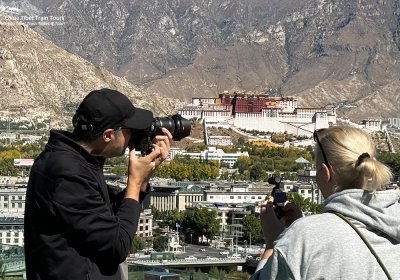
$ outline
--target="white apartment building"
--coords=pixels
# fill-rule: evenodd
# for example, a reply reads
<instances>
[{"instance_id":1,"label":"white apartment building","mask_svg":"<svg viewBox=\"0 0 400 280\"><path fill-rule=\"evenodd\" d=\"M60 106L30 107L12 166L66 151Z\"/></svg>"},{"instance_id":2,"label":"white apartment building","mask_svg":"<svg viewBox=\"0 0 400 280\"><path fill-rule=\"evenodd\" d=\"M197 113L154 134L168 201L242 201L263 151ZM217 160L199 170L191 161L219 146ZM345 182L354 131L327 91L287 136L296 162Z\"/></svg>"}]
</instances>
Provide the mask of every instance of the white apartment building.
<instances>
[{"instance_id":1,"label":"white apartment building","mask_svg":"<svg viewBox=\"0 0 400 280\"><path fill-rule=\"evenodd\" d=\"M235 164L237 160L240 156L244 156L248 157L249 156L248 152L225 153L222 149L218 149L215 147L208 147L207 149L199 152L186 152L182 150L174 150L174 153L171 152L171 159L177 154L187 155L188 156L192 158L196 158L202 161L214 160L219 162L223 162L227 164L231 167Z\"/></svg>"},{"instance_id":2,"label":"white apartment building","mask_svg":"<svg viewBox=\"0 0 400 280\"><path fill-rule=\"evenodd\" d=\"M22 246L24 245L24 222L23 218L7 217L0 217L0 243L2 244Z\"/></svg>"},{"instance_id":3,"label":"white apartment building","mask_svg":"<svg viewBox=\"0 0 400 280\"><path fill-rule=\"evenodd\" d=\"M216 146L231 146L233 145L232 138L229 136L208 136L208 140L207 145Z\"/></svg>"},{"instance_id":4,"label":"white apartment building","mask_svg":"<svg viewBox=\"0 0 400 280\"><path fill-rule=\"evenodd\" d=\"M390 125L394 127L400 128L400 118L389 118L388 120Z\"/></svg>"},{"instance_id":5,"label":"white apartment building","mask_svg":"<svg viewBox=\"0 0 400 280\"><path fill-rule=\"evenodd\" d=\"M144 238L151 237L152 235L153 221L153 217L151 209L144 209L140 214L140 216L137 230L136 234L141 237Z\"/></svg>"},{"instance_id":6,"label":"white apartment building","mask_svg":"<svg viewBox=\"0 0 400 280\"><path fill-rule=\"evenodd\" d=\"M368 132L379 131L381 131L382 125L382 120L380 119L365 119L367 120L362 120L362 128Z\"/></svg>"},{"instance_id":7,"label":"white apartment building","mask_svg":"<svg viewBox=\"0 0 400 280\"><path fill-rule=\"evenodd\" d=\"M26 177L0 176L0 216L7 217L12 217L23 218L24 215L25 203L26 187L28 178Z\"/></svg>"},{"instance_id":8,"label":"white apartment building","mask_svg":"<svg viewBox=\"0 0 400 280\"><path fill-rule=\"evenodd\" d=\"M263 188L254 188L249 184L244 184L240 185L232 185L229 190L219 190L215 188L205 191L205 196L204 200L211 203L228 204L255 204L265 200L266 196L271 195L272 186Z\"/></svg>"},{"instance_id":9,"label":"white apartment building","mask_svg":"<svg viewBox=\"0 0 400 280\"><path fill-rule=\"evenodd\" d=\"M319 189L316 184L313 181L305 182L283 181L283 191L288 192L296 192L306 199L309 199L310 202L317 203L321 203L323 200L322 194L320 193Z\"/></svg>"}]
</instances>

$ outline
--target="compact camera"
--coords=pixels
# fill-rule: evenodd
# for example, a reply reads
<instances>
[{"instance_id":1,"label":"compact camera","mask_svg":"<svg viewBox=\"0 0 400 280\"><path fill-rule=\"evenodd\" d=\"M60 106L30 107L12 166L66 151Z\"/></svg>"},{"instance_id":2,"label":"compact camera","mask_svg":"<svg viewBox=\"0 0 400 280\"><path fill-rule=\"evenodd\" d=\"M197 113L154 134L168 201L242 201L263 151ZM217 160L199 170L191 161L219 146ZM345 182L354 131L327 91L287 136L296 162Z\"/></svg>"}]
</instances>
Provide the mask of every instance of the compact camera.
<instances>
[{"instance_id":1,"label":"compact camera","mask_svg":"<svg viewBox=\"0 0 400 280\"><path fill-rule=\"evenodd\" d=\"M271 193L274 199L273 204L275 207L275 211L279 220L281 218L286 214L283 210L284 205L287 200L287 196L286 192L285 192L280 189L281 182L281 178L277 176L275 177L271 177L268 179L268 183L271 184L275 185Z\"/></svg>"},{"instance_id":2,"label":"compact camera","mask_svg":"<svg viewBox=\"0 0 400 280\"><path fill-rule=\"evenodd\" d=\"M152 141L156 135L163 135L161 128L165 128L169 130L173 137L173 140L178 141L190 135L191 129L191 124L189 120L184 118L180 114L176 114L171 116L165 117L158 117L154 118L152 124L148 129L142 130L133 130L132 135L130 147L134 147L136 151L140 151L142 155L150 153L152 149Z\"/></svg>"}]
</instances>

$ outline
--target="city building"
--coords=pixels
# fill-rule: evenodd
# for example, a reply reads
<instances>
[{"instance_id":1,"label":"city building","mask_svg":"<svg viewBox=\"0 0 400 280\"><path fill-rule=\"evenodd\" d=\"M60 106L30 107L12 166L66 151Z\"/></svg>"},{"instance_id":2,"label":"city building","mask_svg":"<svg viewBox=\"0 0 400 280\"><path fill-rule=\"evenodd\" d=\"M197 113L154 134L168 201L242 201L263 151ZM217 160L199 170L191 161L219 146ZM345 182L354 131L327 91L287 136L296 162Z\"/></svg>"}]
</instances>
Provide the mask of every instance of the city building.
<instances>
[{"instance_id":1,"label":"city building","mask_svg":"<svg viewBox=\"0 0 400 280\"><path fill-rule=\"evenodd\" d=\"M390 126L397 128L400 128L400 118L390 118L388 119Z\"/></svg>"},{"instance_id":2,"label":"city building","mask_svg":"<svg viewBox=\"0 0 400 280\"><path fill-rule=\"evenodd\" d=\"M153 217L151 209L144 209L140 214L140 216L137 230L136 235L141 236L139 237L145 238L152 237L153 235L152 231L153 225Z\"/></svg>"},{"instance_id":3,"label":"city building","mask_svg":"<svg viewBox=\"0 0 400 280\"><path fill-rule=\"evenodd\" d=\"M175 155L180 154L184 156L188 156L192 158L198 159L201 161L210 161L212 160L229 165L229 167L233 167L239 157L244 156L249 157L248 151L244 152L226 153L221 149L217 149L216 147L208 147L207 149L199 152L188 152L181 150L172 150L170 156L172 160Z\"/></svg>"},{"instance_id":4,"label":"city building","mask_svg":"<svg viewBox=\"0 0 400 280\"><path fill-rule=\"evenodd\" d=\"M204 200L211 203L228 204L254 204L265 200L266 196L271 195L272 185L267 184L261 187L253 187L251 183L244 183L242 184L233 184L228 187L214 187L209 190L205 190L205 196Z\"/></svg>"},{"instance_id":5,"label":"city building","mask_svg":"<svg viewBox=\"0 0 400 280\"><path fill-rule=\"evenodd\" d=\"M26 189L28 177L1 176L0 179L0 216L6 217L10 217L23 218L24 214Z\"/></svg>"},{"instance_id":6,"label":"city building","mask_svg":"<svg viewBox=\"0 0 400 280\"><path fill-rule=\"evenodd\" d=\"M212 146L232 146L233 144L232 140L230 136L208 136L208 140L206 144Z\"/></svg>"},{"instance_id":7,"label":"city building","mask_svg":"<svg viewBox=\"0 0 400 280\"><path fill-rule=\"evenodd\" d=\"M363 129L369 132L380 131L381 131L382 125L382 120L380 119L365 119L367 120L362 120L361 124Z\"/></svg>"},{"instance_id":8,"label":"city building","mask_svg":"<svg viewBox=\"0 0 400 280\"><path fill-rule=\"evenodd\" d=\"M162 211L166 211L176 209L180 211L185 211L187 207L191 207L193 202L204 201L204 186L194 185L189 182L181 182L178 184L172 182L166 183L159 183L153 184L153 190L150 197L150 205Z\"/></svg>"},{"instance_id":9,"label":"city building","mask_svg":"<svg viewBox=\"0 0 400 280\"><path fill-rule=\"evenodd\" d=\"M23 246L24 244L24 219L22 218L10 217L2 217L4 216L0 217L0 243L2 244L13 245Z\"/></svg>"}]
</instances>

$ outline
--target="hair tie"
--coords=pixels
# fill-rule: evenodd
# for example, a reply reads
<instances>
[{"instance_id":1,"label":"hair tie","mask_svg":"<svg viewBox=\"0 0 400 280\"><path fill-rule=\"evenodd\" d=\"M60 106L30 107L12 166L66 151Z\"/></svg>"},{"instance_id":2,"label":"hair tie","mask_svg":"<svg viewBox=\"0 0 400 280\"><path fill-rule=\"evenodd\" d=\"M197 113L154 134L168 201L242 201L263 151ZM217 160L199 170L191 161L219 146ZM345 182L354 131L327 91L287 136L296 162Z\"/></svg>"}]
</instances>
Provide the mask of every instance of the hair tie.
<instances>
[{"instance_id":1,"label":"hair tie","mask_svg":"<svg viewBox=\"0 0 400 280\"><path fill-rule=\"evenodd\" d=\"M369 153L362 153L358 158L358 160L356 162L355 167L359 166L363 161L365 158L370 158L370 157Z\"/></svg>"}]
</instances>

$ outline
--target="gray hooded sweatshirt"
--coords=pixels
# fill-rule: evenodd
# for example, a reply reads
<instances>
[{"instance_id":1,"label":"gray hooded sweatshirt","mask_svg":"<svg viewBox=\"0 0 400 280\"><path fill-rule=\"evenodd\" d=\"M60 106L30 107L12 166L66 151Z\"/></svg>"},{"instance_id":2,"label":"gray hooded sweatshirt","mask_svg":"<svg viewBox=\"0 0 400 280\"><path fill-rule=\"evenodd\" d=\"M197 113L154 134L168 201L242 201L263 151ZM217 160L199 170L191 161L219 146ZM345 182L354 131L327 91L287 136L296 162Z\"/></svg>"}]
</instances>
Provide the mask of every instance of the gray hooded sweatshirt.
<instances>
[{"instance_id":1,"label":"gray hooded sweatshirt","mask_svg":"<svg viewBox=\"0 0 400 280\"><path fill-rule=\"evenodd\" d=\"M260 260L256 272L251 279L256 280L279 279L347 279L351 280L358 279L387 279L382 269L369 249L351 226L334 214L327 211L334 211L345 215L361 232L370 243L386 267L392 279L400 279L400 190L391 190L370 192L358 189L350 189L334 194L326 199L323 214L307 216L296 221L279 236L275 243L273 254L268 260Z\"/></svg>"}]
</instances>

